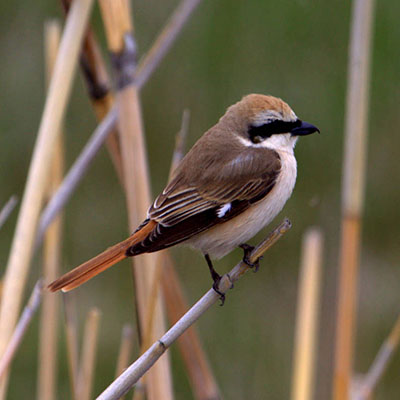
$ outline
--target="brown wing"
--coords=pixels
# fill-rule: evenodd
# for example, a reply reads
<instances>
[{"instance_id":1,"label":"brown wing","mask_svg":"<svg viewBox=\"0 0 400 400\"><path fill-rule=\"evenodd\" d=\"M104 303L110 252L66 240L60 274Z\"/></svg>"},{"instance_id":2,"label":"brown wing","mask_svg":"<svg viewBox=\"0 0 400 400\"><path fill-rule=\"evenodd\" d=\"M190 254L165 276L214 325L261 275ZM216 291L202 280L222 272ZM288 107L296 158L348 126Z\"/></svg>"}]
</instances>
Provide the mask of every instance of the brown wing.
<instances>
[{"instance_id":1,"label":"brown wing","mask_svg":"<svg viewBox=\"0 0 400 400\"><path fill-rule=\"evenodd\" d=\"M148 212L148 219L157 222L156 226L144 241L133 246L128 250L127 255L135 255L140 253L157 251L181 242L215 225L226 221L238 215L256 202L262 199L270 192L274 185L281 166L279 155L273 150L262 148L252 148L245 151L231 151L225 159L215 158L215 153L202 152L204 157L199 163L193 162L193 157L185 157L175 176L165 189L156 199ZM198 168L199 164L207 167L203 169Z\"/></svg>"}]
</instances>

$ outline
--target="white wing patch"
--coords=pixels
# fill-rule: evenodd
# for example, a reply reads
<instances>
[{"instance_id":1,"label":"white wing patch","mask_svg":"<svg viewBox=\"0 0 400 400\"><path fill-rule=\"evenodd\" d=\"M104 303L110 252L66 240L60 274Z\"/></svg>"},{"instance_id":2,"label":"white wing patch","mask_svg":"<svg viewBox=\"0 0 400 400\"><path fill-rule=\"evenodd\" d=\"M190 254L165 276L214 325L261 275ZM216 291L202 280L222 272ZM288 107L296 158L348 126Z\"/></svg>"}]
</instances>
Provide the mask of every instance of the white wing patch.
<instances>
[{"instance_id":1,"label":"white wing patch","mask_svg":"<svg viewBox=\"0 0 400 400\"><path fill-rule=\"evenodd\" d=\"M219 218L221 218L225 216L227 212L231 209L231 203L228 203L224 205L219 209L217 214Z\"/></svg>"}]
</instances>

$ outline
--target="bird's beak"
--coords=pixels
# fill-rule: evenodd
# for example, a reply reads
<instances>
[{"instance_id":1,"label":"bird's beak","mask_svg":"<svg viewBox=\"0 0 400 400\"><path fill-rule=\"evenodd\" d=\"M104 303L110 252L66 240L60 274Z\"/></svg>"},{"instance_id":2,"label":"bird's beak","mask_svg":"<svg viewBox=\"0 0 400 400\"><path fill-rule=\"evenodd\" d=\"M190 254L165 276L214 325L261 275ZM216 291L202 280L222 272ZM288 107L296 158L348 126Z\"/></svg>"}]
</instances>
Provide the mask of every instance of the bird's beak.
<instances>
[{"instance_id":1,"label":"bird's beak","mask_svg":"<svg viewBox=\"0 0 400 400\"><path fill-rule=\"evenodd\" d=\"M313 125L309 123L302 121L301 120L301 125L300 125L296 127L291 130L291 135L294 136L302 136L311 134L315 132L316 132L320 133L319 129Z\"/></svg>"}]
</instances>

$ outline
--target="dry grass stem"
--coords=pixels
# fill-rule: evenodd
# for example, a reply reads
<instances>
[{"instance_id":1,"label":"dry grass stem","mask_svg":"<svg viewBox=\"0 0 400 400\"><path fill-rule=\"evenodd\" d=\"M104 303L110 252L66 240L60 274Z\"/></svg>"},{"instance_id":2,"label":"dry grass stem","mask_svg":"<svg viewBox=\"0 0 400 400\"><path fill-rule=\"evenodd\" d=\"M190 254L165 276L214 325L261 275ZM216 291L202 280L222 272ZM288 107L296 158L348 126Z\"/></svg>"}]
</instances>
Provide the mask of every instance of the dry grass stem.
<instances>
[{"instance_id":1,"label":"dry grass stem","mask_svg":"<svg viewBox=\"0 0 400 400\"><path fill-rule=\"evenodd\" d=\"M43 113L28 175L27 182L22 201L5 276L2 300L0 311L0 355L4 352L5 348L15 326L29 269L29 264L32 253L37 224L43 197L53 149L65 111L72 85L72 80L77 62L79 49L93 0L78 0L73 3L67 20L52 78L47 95ZM3 376L0 389L0 399L5 398L7 379Z\"/></svg>"},{"instance_id":2,"label":"dry grass stem","mask_svg":"<svg viewBox=\"0 0 400 400\"><path fill-rule=\"evenodd\" d=\"M43 295L39 334L39 363L38 386L37 398L43 400L51 400L55 398L56 392L57 362L57 341L58 337L57 333L58 323L58 297L53 295L46 290ZM53 281L58 275L61 257L61 244L62 222L60 214L47 229L45 237L43 256L43 277L45 284ZM45 55L46 73L47 81L50 81L56 58L61 34L61 25L56 19L45 23ZM56 140L46 197L50 197L56 190L62 180L64 160L63 153L63 138L60 132Z\"/></svg>"},{"instance_id":3,"label":"dry grass stem","mask_svg":"<svg viewBox=\"0 0 400 400\"><path fill-rule=\"evenodd\" d=\"M40 279L35 285L27 305L23 311L21 316L16 326L14 331L11 336L10 340L0 360L0 377L3 377L7 370L17 350L32 319L40 304L42 295L43 283Z\"/></svg>"},{"instance_id":4,"label":"dry grass stem","mask_svg":"<svg viewBox=\"0 0 400 400\"><path fill-rule=\"evenodd\" d=\"M99 327L101 316L101 312L97 309L93 308L88 313L85 325L82 347L82 355L79 372L78 385L78 400L90 400L93 386L96 356L97 344Z\"/></svg>"},{"instance_id":5,"label":"dry grass stem","mask_svg":"<svg viewBox=\"0 0 400 400\"><path fill-rule=\"evenodd\" d=\"M172 15L161 33L138 67L137 73L135 81L137 86L140 88L144 85L169 50L181 31L183 27L193 12L199 4L201 0L183 0Z\"/></svg>"},{"instance_id":6,"label":"dry grass stem","mask_svg":"<svg viewBox=\"0 0 400 400\"><path fill-rule=\"evenodd\" d=\"M374 10L374 0L357 0L353 3L351 35L351 40L349 52L348 85L346 116L344 157L342 190L342 232L340 256L340 271L338 295L338 305L334 378L334 400L342 400L348 398L353 365L353 348L355 324L358 273L360 245L361 219L363 209L365 178L365 166L367 142L367 117L369 98L370 53Z\"/></svg>"},{"instance_id":7,"label":"dry grass stem","mask_svg":"<svg viewBox=\"0 0 400 400\"><path fill-rule=\"evenodd\" d=\"M78 334L77 319L74 301L75 297L75 293L72 292L63 294L65 325L65 329L67 349L67 353L69 373L72 398L75 400L79 400L78 389L79 364L78 349Z\"/></svg>"},{"instance_id":8,"label":"dry grass stem","mask_svg":"<svg viewBox=\"0 0 400 400\"><path fill-rule=\"evenodd\" d=\"M136 50L135 43L131 35L132 31L128 1L121 0L117 1L103 0L100 3L103 18L105 22L107 41L112 54L114 70L116 75L117 89L115 99L118 109L118 129L120 138L123 166L123 173L125 180L125 191L127 202L130 232L136 228L146 214L151 200L147 157L138 92L137 88L132 84L136 66ZM143 337L145 332L152 289L154 277L156 277L156 254L147 254L133 258L135 280L136 298L141 332ZM148 400L155 400L161 398L167 400L173 398L172 389L172 381L168 358L165 358L152 372L147 378L146 392ZM162 299L158 290L156 298L151 335L152 340L165 330L165 326L162 303Z\"/></svg>"},{"instance_id":9,"label":"dry grass stem","mask_svg":"<svg viewBox=\"0 0 400 400\"><path fill-rule=\"evenodd\" d=\"M318 316L318 312L320 301L319 297L321 278L322 238L322 234L318 228L312 228L305 233L303 241L302 259L300 273L298 298L297 305L297 316L294 351L292 390L292 400L308 400L313 398L314 374L314 365L316 357L317 346L316 339Z\"/></svg>"},{"instance_id":10,"label":"dry grass stem","mask_svg":"<svg viewBox=\"0 0 400 400\"><path fill-rule=\"evenodd\" d=\"M354 400L366 400L370 399L375 389L377 384L381 378L387 367L396 349L398 348L400 340L400 316L399 316L390 334L381 347L369 370L363 379Z\"/></svg>"},{"instance_id":11,"label":"dry grass stem","mask_svg":"<svg viewBox=\"0 0 400 400\"><path fill-rule=\"evenodd\" d=\"M0 213L0 229L8 218L14 209L17 203L18 203L18 199L17 196L13 195L4 206L1 210Z\"/></svg>"},{"instance_id":12,"label":"dry grass stem","mask_svg":"<svg viewBox=\"0 0 400 400\"><path fill-rule=\"evenodd\" d=\"M141 378L166 351L174 341L205 313L209 308L219 300L219 295L211 288L188 312L157 341L117 379L96 399L99 400L112 400L117 399L131 389L136 382ZM251 262L255 262L290 229L291 225L289 220L285 219L274 231L253 250L249 258ZM218 288L222 293L226 293L238 279L250 269L248 265L241 261L227 274L223 275Z\"/></svg>"}]
</instances>

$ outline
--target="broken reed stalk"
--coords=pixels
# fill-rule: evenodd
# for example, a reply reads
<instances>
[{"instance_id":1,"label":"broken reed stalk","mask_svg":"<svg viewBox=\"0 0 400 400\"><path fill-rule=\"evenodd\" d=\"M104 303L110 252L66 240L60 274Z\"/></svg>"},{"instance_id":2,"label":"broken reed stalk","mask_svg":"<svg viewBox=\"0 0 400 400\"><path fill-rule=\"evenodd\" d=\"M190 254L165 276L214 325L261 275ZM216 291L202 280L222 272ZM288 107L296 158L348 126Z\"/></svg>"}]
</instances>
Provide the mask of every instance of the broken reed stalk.
<instances>
[{"instance_id":1,"label":"broken reed stalk","mask_svg":"<svg viewBox=\"0 0 400 400\"><path fill-rule=\"evenodd\" d=\"M51 160L52 152L66 108L81 42L93 0L75 0L67 20L45 104L30 167L12 244L5 274L2 300L0 308L0 355L2 355L14 328L17 320L31 259L38 218L40 211ZM7 377L3 376L0 386L0 400L5 398L7 384Z\"/></svg>"},{"instance_id":2,"label":"broken reed stalk","mask_svg":"<svg viewBox=\"0 0 400 400\"><path fill-rule=\"evenodd\" d=\"M370 56L374 7L374 0L355 0L353 4L350 48L349 49L348 86L346 113L344 156L342 187L342 217L338 299L336 342L333 390L333 400L342 400L348 398L352 374L355 331L355 323L360 245L361 223L364 199L365 175L367 140L367 126L369 95Z\"/></svg>"},{"instance_id":3,"label":"broken reed stalk","mask_svg":"<svg viewBox=\"0 0 400 400\"><path fill-rule=\"evenodd\" d=\"M13 195L4 206L1 210L0 213L0 229L1 229L3 225L10 215L14 209L18 201L18 200L17 196Z\"/></svg>"},{"instance_id":4,"label":"broken reed stalk","mask_svg":"<svg viewBox=\"0 0 400 400\"><path fill-rule=\"evenodd\" d=\"M128 209L129 227L131 232L139 225L146 214L151 201L147 155L142 123L138 89L134 84L133 79L136 68L136 46L132 36L132 23L130 17L130 9L128 0L101 0L100 5L105 26L108 45L112 57L114 70L116 75L116 89L115 100L118 111L118 127L123 166L123 174L125 181L125 191ZM135 281L136 297L141 333L145 333L148 308L153 280L155 276L156 268L155 262L157 255L153 254L146 254L134 258L133 263ZM166 400L173 399L171 371L168 356L147 376L146 392L148 400L154 400L162 398ZM158 291L157 295L153 327L151 337L158 337L165 329L165 323L161 296Z\"/></svg>"},{"instance_id":5,"label":"broken reed stalk","mask_svg":"<svg viewBox=\"0 0 400 400\"><path fill-rule=\"evenodd\" d=\"M90 139L64 180L62 185L46 207L41 216L38 231L36 243L36 247L40 244L45 230L52 220L66 204L78 184L86 172L96 154L104 142L111 133L115 131L117 120L117 114L116 107L112 107L107 113L93 133ZM152 55L152 57L145 56L143 61L138 65L138 72L135 73L135 80L137 88L140 89L147 82L151 75L162 60L185 24L171 24L175 19L182 20L186 23L191 14L186 12L188 8L188 4L193 2L193 0L183 0L175 12L177 16L171 19L160 35L164 37L162 41L159 36L149 51ZM155 59L159 64L154 63Z\"/></svg>"},{"instance_id":6,"label":"broken reed stalk","mask_svg":"<svg viewBox=\"0 0 400 400\"><path fill-rule=\"evenodd\" d=\"M81 355L82 353L80 364L78 380L78 400L90 400L92 397L91 392L92 394L94 376L97 346L99 327L101 316L101 312L96 308L92 308L87 315L83 337Z\"/></svg>"},{"instance_id":7,"label":"broken reed stalk","mask_svg":"<svg viewBox=\"0 0 400 400\"><path fill-rule=\"evenodd\" d=\"M17 350L32 319L40 304L42 295L43 287L43 283L40 279L35 285L30 297L27 305L23 311L20 318L0 360L0 379L5 375L10 364Z\"/></svg>"},{"instance_id":8,"label":"broken reed stalk","mask_svg":"<svg viewBox=\"0 0 400 400\"><path fill-rule=\"evenodd\" d=\"M43 400L51 400L56 398L57 356L58 304L59 298L46 290L43 294L39 333L39 367L37 391L37 398ZM61 251L62 217L60 213L49 227L45 235L43 251L43 277L45 284L53 281L59 274L59 268L61 261ZM61 31L61 26L58 20L53 20L45 23L44 33L46 77L48 82L50 81L59 46ZM63 141L62 133L60 132L56 140L47 191L46 197L50 198L54 193L62 180L64 160Z\"/></svg>"},{"instance_id":9,"label":"broken reed stalk","mask_svg":"<svg viewBox=\"0 0 400 400\"><path fill-rule=\"evenodd\" d=\"M323 240L321 231L317 228L311 228L303 236L302 257L299 281L295 338L294 352L292 386L291 400L308 400L313 398L315 364L317 348L317 338L318 312L320 301L321 265Z\"/></svg>"},{"instance_id":10,"label":"broken reed stalk","mask_svg":"<svg viewBox=\"0 0 400 400\"><path fill-rule=\"evenodd\" d=\"M79 400L78 387L79 366L78 347L78 334L76 310L74 301L75 297L75 292L69 292L62 295L64 307L64 316L66 340L68 365L71 390L71 397L75 400Z\"/></svg>"},{"instance_id":11,"label":"broken reed stalk","mask_svg":"<svg viewBox=\"0 0 400 400\"><path fill-rule=\"evenodd\" d=\"M362 381L354 400L366 400L370 399L375 389L377 384L381 378L387 367L396 349L398 348L400 340L400 315L396 321L394 326L390 334L384 342L381 347L369 370L362 380Z\"/></svg>"},{"instance_id":12,"label":"broken reed stalk","mask_svg":"<svg viewBox=\"0 0 400 400\"><path fill-rule=\"evenodd\" d=\"M113 400L117 399L131 389L135 384L156 362L175 341L180 336L195 322L213 305L219 300L220 296L216 293L214 289L210 289L190 310L157 341L138 359L97 398L97 400ZM290 220L286 219L275 229L252 251L249 257L250 262L255 262L286 233L290 229L291 225ZM221 293L225 293L232 288L234 283L250 269L248 265L241 261L228 273L222 276L218 289Z\"/></svg>"}]
</instances>

